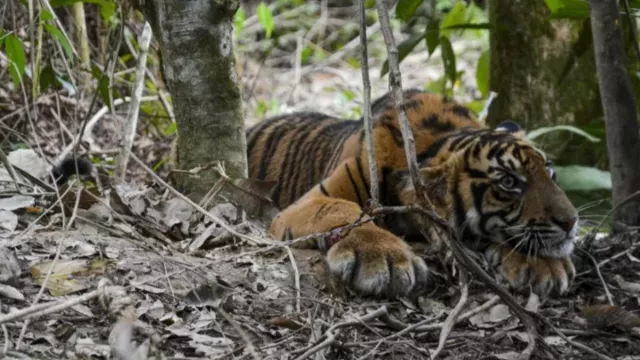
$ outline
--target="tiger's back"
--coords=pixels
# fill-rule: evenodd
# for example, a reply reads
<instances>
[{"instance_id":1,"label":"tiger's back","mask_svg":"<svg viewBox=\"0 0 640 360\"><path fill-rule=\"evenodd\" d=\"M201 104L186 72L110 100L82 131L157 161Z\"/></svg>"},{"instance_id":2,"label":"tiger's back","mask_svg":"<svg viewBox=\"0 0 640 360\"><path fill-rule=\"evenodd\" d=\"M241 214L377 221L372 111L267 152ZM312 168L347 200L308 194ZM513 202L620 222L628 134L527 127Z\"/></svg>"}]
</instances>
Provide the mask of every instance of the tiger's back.
<instances>
[{"instance_id":1,"label":"tiger's back","mask_svg":"<svg viewBox=\"0 0 640 360\"><path fill-rule=\"evenodd\" d=\"M277 182L270 197L281 210L291 204L324 179L346 158L359 156L365 164L363 120L346 120L315 112L297 112L267 119L247 130L249 177L257 179ZM480 126L467 109L446 98L416 90L405 90L404 95L411 128L414 134L419 162L431 155L430 147L438 138L461 128L479 128ZM392 96L387 94L372 102L372 118L374 122L374 139L376 156L380 173L379 180L392 170L406 167L403 141ZM359 162L355 169L349 169L351 181L359 186L370 187L368 176Z\"/></svg>"}]
</instances>

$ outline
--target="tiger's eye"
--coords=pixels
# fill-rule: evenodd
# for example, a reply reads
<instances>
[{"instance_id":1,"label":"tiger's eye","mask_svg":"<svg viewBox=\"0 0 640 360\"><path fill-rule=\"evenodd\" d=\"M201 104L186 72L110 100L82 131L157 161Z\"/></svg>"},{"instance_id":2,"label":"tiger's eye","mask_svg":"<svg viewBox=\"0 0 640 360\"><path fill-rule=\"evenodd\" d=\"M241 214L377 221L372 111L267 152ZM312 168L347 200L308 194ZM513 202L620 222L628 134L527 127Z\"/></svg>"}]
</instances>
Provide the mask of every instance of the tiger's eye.
<instances>
[{"instance_id":1,"label":"tiger's eye","mask_svg":"<svg viewBox=\"0 0 640 360\"><path fill-rule=\"evenodd\" d=\"M509 175L506 175L502 177L500 181L500 185L507 189L512 189L516 184L516 180L513 176Z\"/></svg>"}]
</instances>

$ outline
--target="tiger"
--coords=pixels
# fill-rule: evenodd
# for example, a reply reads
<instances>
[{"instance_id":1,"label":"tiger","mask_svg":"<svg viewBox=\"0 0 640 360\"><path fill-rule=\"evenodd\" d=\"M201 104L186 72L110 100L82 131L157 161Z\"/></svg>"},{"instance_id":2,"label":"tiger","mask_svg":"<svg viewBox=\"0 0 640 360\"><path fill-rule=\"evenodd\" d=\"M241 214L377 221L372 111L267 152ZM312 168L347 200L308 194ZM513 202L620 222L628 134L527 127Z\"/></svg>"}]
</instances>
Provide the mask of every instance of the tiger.
<instances>
[{"instance_id":1,"label":"tiger","mask_svg":"<svg viewBox=\"0 0 640 360\"><path fill-rule=\"evenodd\" d=\"M575 276L575 268L571 259L578 227L578 212L558 184L552 163L540 149L526 139L525 132L515 121L506 120L493 129L481 123L470 109L448 97L416 89L403 90L403 104L413 136L420 175L426 184L434 184L427 193L438 215L448 221L465 247L484 256L511 289L532 291L541 296L566 294ZM346 120L318 112L295 112L268 118L246 130L249 178L274 182L270 197L279 211L268 228L269 235L280 240L312 238L306 241L294 242L294 246L321 250L331 279L360 295L393 298L424 292L429 278L429 269L425 261L417 256L410 243L423 234L420 222L410 215L397 215L389 221L362 221L370 196L371 185L363 119ZM399 119L392 94L388 93L371 103L373 151L376 162L380 204L384 206L403 206L417 203L416 191L410 178ZM357 221L361 221L340 238L311 235L328 233Z\"/></svg>"}]
</instances>

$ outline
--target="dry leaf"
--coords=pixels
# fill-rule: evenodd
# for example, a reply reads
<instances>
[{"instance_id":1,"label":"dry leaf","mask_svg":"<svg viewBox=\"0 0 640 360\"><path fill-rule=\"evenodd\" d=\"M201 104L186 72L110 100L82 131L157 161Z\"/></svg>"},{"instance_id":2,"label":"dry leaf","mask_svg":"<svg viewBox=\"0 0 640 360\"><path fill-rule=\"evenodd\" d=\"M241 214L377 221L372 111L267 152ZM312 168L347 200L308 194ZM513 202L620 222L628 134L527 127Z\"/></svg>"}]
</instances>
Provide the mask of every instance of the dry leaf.
<instances>
[{"instance_id":1,"label":"dry leaf","mask_svg":"<svg viewBox=\"0 0 640 360\"><path fill-rule=\"evenodd\" d=\"M25 195L15 195L8 198L0 198L0 210L6 210L11 211L34 206L35 200L33 197Z\"/></svg>"},{"instance_id":2,"label":"dry leaf","mask_svg":"<svg viewBox=\"0 0 640 360\"><path fill-rule=\"evenodd\" d=\"M634 327L640 327L640 317L632 312L626 310L617 306L605 305L592 305L584 308L581 315L586 319L588 324L595 329L605 329L611 327L617 327L629 330Z\"/></svg>"},{"instance_id":3,"label":"dry leaf","mask_svg":"<svg viewBox=\"0 0 640 360\"><path fill-rule=\"evenodd\" d=\"M618 274L616 274L615 277L616 282L617 282L619 287L624 290L632 293L637 295L640 294L640 284L626 281Z\"/></svg>"},{"instance_id":4,"label":"dry leaf","mask_svg":"<svg viewBox=\"0 0 640 360\"><path fill-rule=\"evenodd\" d=\"M91 275L103 273L109 261L99 259L93 260L85 260L75 259L73 260L59 260L53 265L54 261L48 261L36 264L31 267L31 273L36 282L40 285L43 284L50 267L53 266L51 274L46 286L52 296L62 296L86 289L89 286L83 278Z\"/></svg>"},{"instance_id":5,"label":"dry leaf","mask_svg":"<svg viewBox=\"0 0 640 360\"><path fill-rule=\"evenodd\" d=\"M2 296L13 299L17 300L21 300L21 301L25 299L24 295L18 290L15 288L11 286L3 284L0 284L0 296Z\"/></svg>"},{"instance_id":6,"label":"dry leaf","mask_svg":"<svg viewBox=\"0 0 640 360\"><path fill-rule=\"evenodd\" d=\"M14 213L12 211L4 210L0 210L0 228L9 231L13 231L17 228L18 222L18 216Z\"/></svg>"}]
</instances>

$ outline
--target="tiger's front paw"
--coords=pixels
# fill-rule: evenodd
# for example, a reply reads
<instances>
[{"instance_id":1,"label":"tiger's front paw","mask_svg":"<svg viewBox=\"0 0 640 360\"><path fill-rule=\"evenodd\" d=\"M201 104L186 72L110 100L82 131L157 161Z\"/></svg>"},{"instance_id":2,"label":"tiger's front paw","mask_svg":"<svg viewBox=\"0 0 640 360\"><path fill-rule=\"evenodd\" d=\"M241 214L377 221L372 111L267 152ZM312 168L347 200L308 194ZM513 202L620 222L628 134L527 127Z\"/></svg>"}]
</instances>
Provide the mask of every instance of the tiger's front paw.
<instances>
[{"instance_id":1,"label":"tiger's front paw","mask_svg":"<svg viewBox=\"0 0 640 360\"><path fill-rule=\"evenodd\" d=\"M565 294L569 288L575 277L575 267L569 257L554 259L550 258L530 257L509 248L491 249L488 253L490 263L498 266L502 276L513 289L521 289L524 287L532 286L533 291L540 296L547 296L553 292L560 295Z\"/></svg>"},{"instance_id":2,"label":"tiger's front paw","mask_svg":"<svg viewBox=\"0 0 640 360\"><path fill-rule=\"evenodd\" d=\"M427 267L424 261L415 255L408 244L385 230L371 226L366 225L352 230L345 238L339 241L328 251L326 259L330 274L342 284L362 295L381 296L387 298L393 298L397 296L405 296L413 292L418 292L424 289L427 279Z\"/></svg>"}]
</instances>

